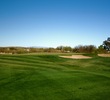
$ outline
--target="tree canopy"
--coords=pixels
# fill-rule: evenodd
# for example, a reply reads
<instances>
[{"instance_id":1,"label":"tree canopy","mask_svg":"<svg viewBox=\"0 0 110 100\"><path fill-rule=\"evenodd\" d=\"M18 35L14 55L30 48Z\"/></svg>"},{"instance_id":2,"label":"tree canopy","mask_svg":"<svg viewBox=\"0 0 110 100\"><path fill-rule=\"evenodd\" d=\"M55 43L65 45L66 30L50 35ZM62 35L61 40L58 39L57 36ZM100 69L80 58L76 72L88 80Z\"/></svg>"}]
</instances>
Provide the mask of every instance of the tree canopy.
<instances>
[{"instance_id":1,"label":"tree canopy","mask_svg":"<svg viewBox=\"0 0 110 100\"><path fill-rule=\"evenodd\" d=\"M105 49L107 49L105 50L110 51L110 37L108 37L107 40L103 41L104 50Z\"/></svg>"}]
</instances>

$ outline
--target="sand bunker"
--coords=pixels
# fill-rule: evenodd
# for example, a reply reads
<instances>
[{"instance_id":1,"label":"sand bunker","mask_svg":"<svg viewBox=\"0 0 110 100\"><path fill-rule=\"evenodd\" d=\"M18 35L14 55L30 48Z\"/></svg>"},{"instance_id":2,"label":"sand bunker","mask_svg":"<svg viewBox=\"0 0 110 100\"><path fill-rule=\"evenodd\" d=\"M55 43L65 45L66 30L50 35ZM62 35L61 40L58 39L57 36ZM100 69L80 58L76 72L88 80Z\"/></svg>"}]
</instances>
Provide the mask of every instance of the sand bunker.
<instances>
[{"instance_id":1,"label":"sand bunker","mask_svg":"<svg viewBox=\"0 0 110 100\"><path fill-rule=\"evenodd\" d=\"M66 58L79 59L87 59L92 58L92 57L81 55L73 55L71 56L59 56L65 58Z\"/></svg>"},{"instance_id":2,"label":"sand bunker","mask_svg":"<svg viewBox=\"0 0 110 100\"><path fill-rule=\"evenodd\" d=\"M110 57L110 54L98 54L98 56L105 57Z\"/></svg>"}]
</instances>

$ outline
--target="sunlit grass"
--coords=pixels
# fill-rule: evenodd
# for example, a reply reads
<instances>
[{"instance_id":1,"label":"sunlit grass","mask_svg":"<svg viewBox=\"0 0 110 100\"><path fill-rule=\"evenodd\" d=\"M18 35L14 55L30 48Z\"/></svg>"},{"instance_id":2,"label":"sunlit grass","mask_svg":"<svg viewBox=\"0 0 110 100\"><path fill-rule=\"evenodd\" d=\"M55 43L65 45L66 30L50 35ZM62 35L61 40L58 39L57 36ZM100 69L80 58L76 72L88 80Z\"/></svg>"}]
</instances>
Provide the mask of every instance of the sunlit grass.
<instances>
[{"instance_id":1,"label":"sunlit grass","mask_svg":"<svg viewBox=\"0 0 110 100\"><path fill-rule=\"evenodd\" d=\"M32 54L30 55L0 55L0 100L26 100L24 99L31 100L89 100L109 100L110 98L110 66L109 61L110 63L110 58L105 58L96 56L95 54L92 59L82 59L78 60L74 59L70 59L60 58L59 55L63 55L63 54ZM68 55L69 54L65 54L64 55ZM91 56L93 55L88 55Z\"/></svg>"}]
</instances>

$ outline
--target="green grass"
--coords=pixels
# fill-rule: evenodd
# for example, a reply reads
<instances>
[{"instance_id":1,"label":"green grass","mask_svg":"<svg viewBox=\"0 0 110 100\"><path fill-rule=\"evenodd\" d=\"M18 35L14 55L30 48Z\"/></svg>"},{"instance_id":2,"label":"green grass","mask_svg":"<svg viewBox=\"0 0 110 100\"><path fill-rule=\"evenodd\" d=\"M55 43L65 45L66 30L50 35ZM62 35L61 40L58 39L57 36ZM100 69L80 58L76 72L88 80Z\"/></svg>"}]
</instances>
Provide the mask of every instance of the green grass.
<instances>
[{"instance_id":1,"label":"green grass","mask_svg":"<svg viewBox=\"0 0 110 100\"><path fill-rule=\"evenodd\" d=\"M97 55L93 55L92 59L79 59L81 60L69 59L61 58L60 59L59 54L33 54L29 55L0 55L0 100L110 100L110 58L108 58L98 57Z\"/></svg>"}]
</instances>

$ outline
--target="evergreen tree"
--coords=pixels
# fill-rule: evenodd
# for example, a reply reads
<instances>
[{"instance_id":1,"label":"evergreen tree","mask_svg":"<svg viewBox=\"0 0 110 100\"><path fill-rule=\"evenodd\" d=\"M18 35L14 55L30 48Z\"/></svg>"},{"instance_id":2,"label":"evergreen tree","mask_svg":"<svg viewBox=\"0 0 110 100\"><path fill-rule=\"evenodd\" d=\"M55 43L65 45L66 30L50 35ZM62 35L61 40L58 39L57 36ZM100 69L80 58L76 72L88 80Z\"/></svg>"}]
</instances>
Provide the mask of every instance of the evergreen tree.
<instances>
[{"instance_id":1,"label":"evergreen tree","mask_svg":"<svg viewBox=\"0 0 110 100\"><path fill-rule=\"evenodd\" d=\"M110 37L108 37L108 39L103 42L104 49L108 51L110 51Z\"/></svg>"}]
</instances>

